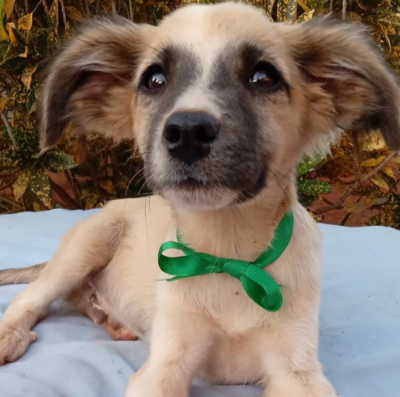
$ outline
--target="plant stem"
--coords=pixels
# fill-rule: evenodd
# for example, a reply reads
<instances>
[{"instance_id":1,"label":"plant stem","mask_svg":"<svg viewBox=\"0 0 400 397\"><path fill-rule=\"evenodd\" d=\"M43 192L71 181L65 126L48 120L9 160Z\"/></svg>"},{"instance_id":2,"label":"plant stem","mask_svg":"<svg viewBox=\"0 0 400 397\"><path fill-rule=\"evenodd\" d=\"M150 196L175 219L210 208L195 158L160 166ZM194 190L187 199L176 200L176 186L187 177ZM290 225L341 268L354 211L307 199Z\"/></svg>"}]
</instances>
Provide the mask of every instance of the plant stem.
<instances>
[{"instance_id":1,"label":"plant stem","mask_svg":"<svg viewBox=\"0 0 400 397\"><path fill-rule=\"evenodd\" d=\"M18 150L18 146L10 124L6 116L2 110L0 110L0 116L7 130L9 136L11 140L15 151Z\"/></svg>"}]
</instances>

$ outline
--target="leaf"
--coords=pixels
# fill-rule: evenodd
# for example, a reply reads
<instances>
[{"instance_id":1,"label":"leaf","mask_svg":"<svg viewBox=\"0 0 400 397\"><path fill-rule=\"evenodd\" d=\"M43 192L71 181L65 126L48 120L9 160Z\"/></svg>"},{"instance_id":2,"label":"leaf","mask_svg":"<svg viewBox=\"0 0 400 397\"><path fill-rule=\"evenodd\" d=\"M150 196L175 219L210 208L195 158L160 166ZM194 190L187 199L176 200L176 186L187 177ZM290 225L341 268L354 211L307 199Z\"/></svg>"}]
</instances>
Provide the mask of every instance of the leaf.
<instances>
[{"instance_id":1,"label":"leaf","mask_svg":"<svg viewBox=\"0 0 400 397\"><path fill-rule=\"evenodd\" d=\"M297 4L296 0L278 0L277 14L277 18L280 22L284 21L293 22L296 20L297 16Z\"/></svg>"},{"instance_id":2,"label":"leaf","mask_svg":"<svg viewBox=\"0 0 400 397\"><path fill-rule=\"evenodd\" d=\"M361 201L357 202L352 198L350 198L344 207L344 209L348 214L358 213L367 209L371 207L371 203L367 201Z\"/></svg>"},{"instance_id":3,"label":"leaf","mask_svg":"<svg viewBox=\"0 0 400 397\"><path fill-rule=\"evenodd\" d=\"M327 193L331 192L331 187L327 182L319 180L303 180L298 182L298 190L303 193L306 194L310 194L314 195L318 194Z\"/></svg>"},{"instance_id":4,"label":"leaf","mask_svg":"<svg viewBox=\"0 0 400 397\"><path fill-rule=\"evenodd\" d=\"M38 203L34 201L33 204L33 210L36 212L42 211L42 208L39 203Z\"/></svg>"},{"instance_id":5,"label":"leaf","mask_svg":"<svg viewBox=\"0 0 400 397\"><path fill-rule=\"evenodd\" d=\"M116 192L115 187L112 181L113 180L105 180L100 182L100 186L106 191L111 194L115 194Z\"/></svg>"},{"instance_id":6,"label":"leaf","mask_svg":"<svg viewBox=\"0 0 400 397\"><path fill-rule=\"evenodd\" d=\"M377 197L373 195L375 194L371 194L371 195L367 197L367 201L372 205L377 205L381 206L387 203L389 199L387 196L381 197Z\"/></svg>"},{"instance_id":7,"label":"leaf","mask_svg":"<svg viewBox=\"0 0 400 397\"><path fill-rule=\"evenodd\" d=\"M18 56L22 58L27 58L29 53L29 47L27 46L25 46L25 50L24 52L19 54Z\"/></svg>"},{"instance_id":8,"label":"leaf","mask_svg":"<svg viewBox=\"0 0 400 397\"><path fill-rule=\"evenodd\" d=\"M17 154L16 151L12 150L2 150L4 151L0 151L0 164L1 166L12 167L17 167L18 165L18 161L19 159Z\"/></svg>"},{"instance_id":9,"label":"leaf","mask_svg":"<svg viewBox=\"0 0 400 397\"><path fill-rule=\"evenodd\" d=\"M319 197L318 195L310 195L299 192L298 196L299 200L299 201L305 208L309 208Z\"/></svg>"},{"instance_id":10,"label":"leaf","mask_svg":"<svg viewBox=\"0 0 400 397\"><path fill-rule=\"evenodd\" d=\"M99 201L98 197L94 190L93 186L88 184L84 184L81 190L81 199L83 200L85 209L91 209L97 206L97 205Z\"/></svg>"},{"instance_id":11,"label":"leaf","mask_svg":"<svg viewBox=\"0 0 400 397\"><path fill-rule=\"evenodd\" d=\"M307 156L304 157L303 161L299 166L298 164L297 175L301 176L305 174L314 168L324 160L325 159L321 155L317 155L313 158L311 158Z\"/></svg>"},{"instance_id":12,"label":"leaf","mask_svg":"<svg viewBox=\"0 0 400 397\"><path fill-rule=\"evenodd\" d=\"M391 159L391 163L392 162L396 164L400 164L400 155L397 155Z\"/></svg>"},{"instance_id":13,"label":"leaf","mask_svg":"<svg viewBox=\"0 0 400 397\"><path fill-rule=\"evenodd\" d=\"M76 8L72 6L65 6L66 12L69 18L75 21L79 22L83 20L83 16L81 12Z\"/></svg>"},{"instance_id":14,"label":"leaf","mask_svg":"<svg viewBox=\"0 0 400 397\"><path fill-rule=\"evenodd\" d=\"M379 165L386 157L387 156L381 156L377 158L372 158L364 161L360 163L361 166L366 167L375 167Z\"/></svg>"},{"instance_id":15,"label":"leaf","mask_svg":"<svg viewBox=\"0 0 400 397\"><path fill-rule=\"evenodd\" d=\"M392 167L388 166L386 166L382 168L382 172L383 172L391 178L395 180L396 180L396 178L393 170Z\"/></svg>"},{"instance_id":16,"label":"leaf","mask_svg":"<svg viewBox=\"0 0 400 397\"><path fill-rule=\"evenodd\" d=\"M19 18L18 23L18 31L25 31L27 32L31 30L33 22L33 14L31 13Z\"/></svg>"},{"instance_id":17,"label":"leaf","mask_svg":"<svg viewBox=\"0 0 400 397\"><path fill-rule=\"evenodd\" d=\"M27 66L22 73L21 80L24 85L29 90L32 82L32 76L35 72L37 70L38 64L36 63L37 64L32 64Z\"/></svg>"},{"instance_id":18,"label":"leaf","mask_svg":"<svg viewBox=\"0 0 400 397\"><path fill-rule=\"evenodd\" d=\"M0 110L4 110L4 109L6 105L9 100L10 99L6 96L1 95L0 98Z\"/></svg>"},{"instance_id":19,"label":"leaf","mask_svg":"<svg viewBox=\"0 0 400 397\"><path fill-rule=\"evenodd\" d=\"M16 0L5 0L3 4L3 9L5 13L6 19L7 21L10 16L13 10L14 5L15 1Z\"/></svg>"},{"instance_id":20,"label":"leaf","mask_svg":"<svg viewBox=\"0 0 400 397\"><path fill-rule=\"evenodd\" d=\"M26 157L26 160L30 160L33 158L32 155L39 150L39 146L38 137L35 131L30 130L27 128L22 129L20 128L25 126L20 122L19 123L20 129L14 129L14 134L18 145L20 149L19 152L20 155Z\"/></svg>"},{"instance_id":21,"label":"leaf","mask_svg":"<svg viewBox=\"0 0 400 397\"><path fill-rule=\"evenodd\" d=\"M10 41L11 41L11 43L14 47L18 45L18 41L14 33L15 25L15 24L11 22L12 23L7 23L6 27Z\"/></svg>"},{"instance_id":22,"label":"leaf","mask_svg":"<svg viewBox=\"0 0 400 397\"><path fill-rule=\"evenodd\" d=\"M30 186L31 190L38 198L47 208L51 208L51 204L52 200L51 195L51 188L49 179L44 169L42 168L37 168L33 170L30 176Z\"/></svg>"},{"instance_id":23,"label":"leaf","mask_svg":"<svg viewBox=\"0 0 400 397\"><path fill-rule=\"evenodd\" d=\"M28 186L30 178L30 172L29 170L25 170L23 171L22 171L13 185L13 189L15 200L19 201L24 194Z\"/></svg>"},{"instance_id":24,"label":"leaf","mask_svg":"<svg viewBox=\"0 0 400 397\"><path fill-rule=\"evenodd\" d=\"M375 184L377 186L381 188L383 188L389 190L389 186L388 185L381 177L377 176L374 176L370 178L371 182Z\"/></svg>"},{"instance_id":25,"label":"leaf","mask_svg":"<svg viewBox=\"0 0 400 397\"><path fill-rule=\"evenodd\" d=\"M379 214L370 218L365 224L367 226L377 226L381 225L381 215Z\"/></svg>"},{"instance_id":26,"label":"leaf","mask_svg":"<svg viewBox=\"0 0 400 397\"><path fill-rule=\"evenodd\" d=\"M71 157L66 154L62 152L51 151L43 154L43 164L45 168L52 172L60 172L68 170L73 168L78 165L73 161Z\"/></svg>"},{"instance_id":27,"label":"leaf","mask_svg":"<svg viewBox=\"0 0 400 397\"><path fill-rule=\"evenodd\" d=\"M314 9L303 13L298 19L297 17L296 23L302 23L311 20L314 14L315 10ZM304 8L300 2L298 1L299 4Z\"/></svg>"},{"instance_id":28,"label":"leaf","mask_svg":"<svg viewBox=\"0 0 400 397\"><path fill-rule=\"evenodd\" d=\"M361 147L363 151L371 152L384 150L387 149L386 143L385 142L383 138L379 132L374 132L369 134L368 138L362 140L361 143Z\"/></svg>"},{"instance_id":29,"label":"leaf","mask_svg":"<svg viewBox=\"0 0 400 397\"><path fill-rule=\"evenodd\" d=\"M5 0L0 0L0 41L4 41L9 42L10 40L10 39L3 24L4 18L6 14L5 11L4 6Z\"/></svg>"},{"instance_id":30,"label":"leaf","mask_svg":"<svg viewBox=\"0 0 400 397\"><path fill-rule=\"evenodd\" d=\"M48 52L48 43L50 31L49 29L39 28L34 27L34 36L35 38L32 44L33 44L33 49L36 55L37 55L42 58L46 57L46 55Z\"/></svg>"},{"instance_id":31,"label":"leaf","mask_svg":"<svg viewBox=\"0 0 400 397\"><path fill-rule=\"evenodd\" d=\"M275 4L277 0L269 0L268 2L267 9L267 13L268 15L272 15L272 14L274 7Z\"/></svg>"},{"instance_id":32,"label":"leaf","mask_svg":"<svg viewBox=\"0 0 400 397\"><path fill-rule=\"evenodd\" d=\"M18 41L14 33L13 29L15 29L15 24L11 22L9 24L8 22L6 26L8 33L8 35L12 44L15 46L18 45Z\"/></svg>"}]
</instances>

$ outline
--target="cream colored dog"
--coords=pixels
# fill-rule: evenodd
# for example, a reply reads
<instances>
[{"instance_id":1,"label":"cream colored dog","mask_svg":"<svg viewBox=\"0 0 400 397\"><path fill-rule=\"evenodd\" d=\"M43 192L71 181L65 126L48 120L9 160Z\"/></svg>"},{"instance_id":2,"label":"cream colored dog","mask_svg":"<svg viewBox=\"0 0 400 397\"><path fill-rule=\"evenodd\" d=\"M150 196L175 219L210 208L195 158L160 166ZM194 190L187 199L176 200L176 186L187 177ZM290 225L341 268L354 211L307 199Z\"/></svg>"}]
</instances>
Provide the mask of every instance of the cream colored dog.
<instances>
[{"instance_id":1,"label":"cream colored dog","mask_svg":"<svg viewBox=\"0 0 400 397\"><path fill-rule=\"evenodd\" d=\"M242 4L226 3L211 6L187 6L173 13L158 26L136 25L124 19L101 20L90 24L60 52L52 65L45 83L42 110L44 148L55 145L68 121L72 121L80 131L95 130L115 139L133 138L144 160L147 182L159 195L146 199L116 201L76 225L63 239L54 257L45 266L0 272L1 283L34 280L10 305L0 323L0 363L14 361L24 353L35 336L31 329L45 315L50 304L57 298L70 299L92 318L107 313L109 327L132 332L151 345L150 356L145 365L131 380L125 395L129 397L187 397L191 379L195 374L223 384L259 383L265 386L265 397L334 397L335 391L324 375L317 357L320 290L320 235L313 220L296 200L296 165L304 153L325 145L336 130L352 128L361 131L379 128L392 149L400 150L400 91L396 77L387 67L362 28L324 18L298 25L272 24L258 9ZM292 209L295 225L289 246L278 260L268 267L268 273L282 286L284 305L278 312L271 313L258 306L247 296L238 280L226 274L214 274L167 282L157 280L168 277L160 272L157 261L158 248L167 240L176 240L177 228L184 241L197 251L252 262L267 248L284 213Z\"/></svg>"}]
</instances>

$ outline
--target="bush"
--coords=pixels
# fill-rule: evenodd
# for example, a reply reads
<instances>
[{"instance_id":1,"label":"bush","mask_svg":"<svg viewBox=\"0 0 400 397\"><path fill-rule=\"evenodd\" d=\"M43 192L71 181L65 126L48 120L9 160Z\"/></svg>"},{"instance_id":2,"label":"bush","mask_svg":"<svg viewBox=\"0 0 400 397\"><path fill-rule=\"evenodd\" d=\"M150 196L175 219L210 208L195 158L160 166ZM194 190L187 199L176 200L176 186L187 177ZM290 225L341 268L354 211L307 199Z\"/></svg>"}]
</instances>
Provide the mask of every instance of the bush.
<instances>
[{"instance_id":1,"label":"bush","mask_svg":"<svg viewBox=\"0 0 400 397\"><path fill-rule=\"evenodd\" d=\"M40 92L40 74L48 58L64 39L72 34L76 26L85 18L95 15L118 13L137 22L157 23L160 18L188 1L93 0L0 0L0 113L2 121L0 125L0 214L28 210L38 211L52 208L87 209L102 206L107 201L115 198L134 197L150 193L145 188L142 165L129 141L114 148L111 142L93 134L83 138L76 137L72 126L68 126L61 142L56 148L40 156L36 115L37 98ZM352 132L347 131L339 144L332 147L332 153L326 158L305 159L298 170L300 200L314 215L317 220L333 223L357 225L364 224L383 224L400 229L400 157L390 153L378 132L371 134L367 141L359 142ZM344 2L320 0L260 0L251 2L262 9L275 21L301 22L332 10L345 18L370 25L373 38L388 55L389 62L400 72L400 0L377 2ZM213 1L200 1L207 4Z\"/></svg>"}]
</instances>

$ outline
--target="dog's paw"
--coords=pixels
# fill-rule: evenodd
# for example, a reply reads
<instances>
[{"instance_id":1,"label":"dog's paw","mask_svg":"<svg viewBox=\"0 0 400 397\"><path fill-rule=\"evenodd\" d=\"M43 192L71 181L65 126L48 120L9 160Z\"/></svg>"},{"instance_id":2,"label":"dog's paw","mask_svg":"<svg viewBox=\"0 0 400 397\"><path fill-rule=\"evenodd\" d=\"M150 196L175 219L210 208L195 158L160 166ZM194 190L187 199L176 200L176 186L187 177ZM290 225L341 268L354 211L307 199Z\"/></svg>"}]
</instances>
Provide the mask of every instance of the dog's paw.
<instances>
[{"instance_id":1,"label":"dog's paw","mask_svg":"<svg viewBox=\"0 0 400 397\"><path fill-rule=\"evenodd\" d=\"M311 373L307 372L295 372L292 377L285 376L272 378L268 384L264 396L265 397L337 397L337 394L331 384L324 375L320 372Z\"/></svg>"},{"instance_id":2,"label":"dog's paw","mask_svg":"<svg viewBox=\"0 0 400 397\"><path fill-rule=\"evenodd\" d=\"M124 397L188 397L188 392L187 388L172 384L169 380L163 380L156 376L150 376L147 371L143 371L138 373L131 378L127 389Z\"/></svg>"},{"instance_id":3,"label":"dog's paw","mask_svg":"<svg viewBox=\"0 0 400 397\"><path fill-rule=\"evenodd\" d=\"M0 365L2 365L15 361L25 353L28 347L31 343L35 341L36 337L36 333L27 329L12 326L0 323Z\"/></svg>"}]
</instances>

